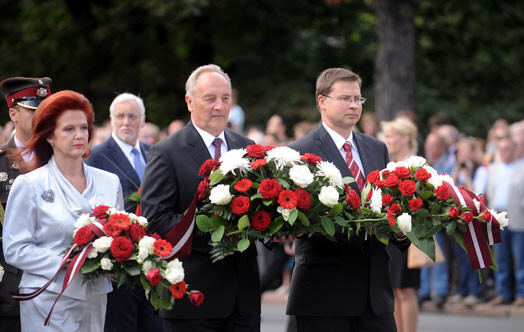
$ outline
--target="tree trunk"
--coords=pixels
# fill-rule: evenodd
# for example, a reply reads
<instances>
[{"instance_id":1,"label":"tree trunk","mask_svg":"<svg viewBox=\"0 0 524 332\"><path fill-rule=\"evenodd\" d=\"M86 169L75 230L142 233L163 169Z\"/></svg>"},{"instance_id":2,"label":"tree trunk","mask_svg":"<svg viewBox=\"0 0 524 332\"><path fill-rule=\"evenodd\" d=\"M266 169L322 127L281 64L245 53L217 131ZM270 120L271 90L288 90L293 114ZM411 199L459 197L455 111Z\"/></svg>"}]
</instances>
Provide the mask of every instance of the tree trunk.
<instances>
[{"instance_id":1,"label":"tree trunk","mask_svg":"<svg viewBox=\"0 0 524 332\"><path fill-rule=\"evenodd\" d=\"M378 22L378 50L375 65L375 111L380 120L391 120L398 111L415 111L416 91L415 48L415 31L414 18L417 7L417 0L375 0L374 4Z\"/></svg>"}]
</instances>

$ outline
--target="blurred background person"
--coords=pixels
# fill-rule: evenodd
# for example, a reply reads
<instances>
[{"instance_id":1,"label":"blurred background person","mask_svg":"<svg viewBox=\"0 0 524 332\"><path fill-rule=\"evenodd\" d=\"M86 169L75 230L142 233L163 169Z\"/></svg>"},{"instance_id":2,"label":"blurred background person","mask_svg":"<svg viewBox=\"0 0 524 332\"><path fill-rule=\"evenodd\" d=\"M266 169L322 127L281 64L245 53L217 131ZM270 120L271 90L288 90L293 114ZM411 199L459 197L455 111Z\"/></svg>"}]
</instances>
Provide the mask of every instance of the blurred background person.
<instances>
[{"instance_id":1,"label":"blurred background person","mask_svg":"<svg viewBox=\"0 0 524 332\"><path fill-rule=\"evenodd\" d=\"M519 160L524 161L524 123L522 122L516 122L510 125L510 133L512 141L514 142L516 147L515 148L516 159Z\"/></svg>"},{"instance_id":2,"label":"blurred background person","mask_svg":"<svg viewBox=\"0 0 524 332\"><path fill-rule=\"evenodd\" d=\"M404 110L397 112L395 115L395 119L400 118L404 118L411 121L418 129L418 117L415 112L411 111ZM424 139L420 133L419 131L416 138L418 147L416 153L417 156L425 157L424 146Z\"/></svg>"},{"instance_id":3,"label":"blurred background person","mask_svg":"<svg viewBox=\"0 0 524 332\"><path fill-rule=\"evenodd\" d=\"M158 126L152 123L148 122L146 122L140 130L139 134L138 139L141 142L147 144L151 146L155 144L159 141L160 137L160 130Z\"/></svg>"},{"instance_id":4,"label":"blurred background person","mask_svg":"<svg viewBox=\"0 0 524 332\"><path fill-rule=\"evenodd\" d=\"M304 120L297 123L293 126L293 139L295 140L300 138L304 136L313 130L316 126L317 125L315 125L309 121Z\"/></svg>"},{"instance_id":5,"label":"blurred background person","mask_svg":"<svg viewBox=\"0 0 524 332\"><path fill-rule=\"evenodd\" d=\"M106 205L121 210L123 206L123 198L119 181L115 175L86 165L83 160L90 152L88 144L93 125L94 113L91 104L83 95L66 89L54 94L44 100L34 114L31 139L27 143L27 148L33 158L26 168L32 171L18 176L14 183L7 205L3 243L6 260L24 272L19 287L21 294L34 292L49 281L59 268L64 250L71 246L75 222L80 215L91 212L95 206ZM49 325L49 331L102 331L104 327L107 295L111 290L110 279L103 277L84 283L80 272L72 280L55 306ZM19 302L22 331L42 331L47 314L62 289L66 271L64 267L45 290L32 300Z\"/></svg>"},{"instance_id":6,"label":"blurred background person","mask_svg":"<svg viewBox=\"0 0 524 332\"><path fill-rule=\"evenodd\" d=\"M93 147L102 143L108 139L111 135L112 130L111 129L111 125L109 120L107 120L100 126L95 126L93 132L93 136L90 142L90 146Z\"/></svg>"},{"instance_id":7,"label":"blurred background person","mask_svg":"<svg viewBox=\"0 0 524 332\"><path fill-rule=\"evenodd\" d=\"M448 164L453 168L455 164L456 160L456 145L461 136L459 130L455 126L448 124L440 126L437 130L438 134L445 140L447 147L446 151L447 153ZM445 174L451 174L452 170L451 172Z\"/></svg>"},{"instance_id":8,"label":"blurred background person","mask_svg":"<svg viewBox=\"0 0 524 332\"><path fill-rule=\"evenodd\" d=\"M7 121L1 131L0 136L0 146L2 146L6 145L11 138L15 129L14 124L12 121Z\"/></svg>"},{"instance_id":9,"label":"blurred background person","mask_svg":"<svg viewBox=\"0 0 524 332\"><path fill-rule=\"evenodd\" d=\"M266 145L276 146L280 146L288 144L288 139L286 131L287 131L287 127L286 123L284 119L281 115L276 114L271 116L268 121L266 127ZM270 140L272 142L267 142Z\"/></svg>"},{"instance_id":10,"label":"blurred background person","mask_svg":"<svg viewBox=\"0 0 524 332\"><path fill-rule=\"evenodd\" d=\"M362 116L359 124L361 128L363 133L369 136L374 137L376 138L379 130L380 128L380 123L375 113L373 112L365 112Z\"/></svg>"},{"instance_id":11,"label":"blurred background person","mask_svg":"<svg viewBox=\"0 0 524 332\"><path fill-rule=\"evenodd\" d=\"M255 142L255 144L264 145L262 146L266 145L265 138L265 133L262 127L258 126L252 126L247 129L246 133L246 137L247 137Z\"/></svg>"},{"instance_id":12,"label":"blurred background person","mask_svg":"<svg viewBox=\"0 0 524 332\"><path fill-rule=\"evenodd\" d=\"M238 90L232 88L232 104L228 119L228 127L233 130L242 134L245 120L245 114L242 108L238 103Z\"/></svg>"},{"instance_id":13,"label":"blurred background person","mask_svg":"<svg viewBox=\"0 0 524 332\"><path fill-rule=\"evenodd\" d=\"M417 328L419 309L416 290L420 287L420 269L409 269L407 266L407 251L400 251L395 245L388 245L388 250L391 256L390 264L391 280L393 288L395 301L395 309L394 314L398 332L415 332ZM405 160L412 156L416 155L417 148L417 128L410 120L403 118L398 118L392 121L382 123L382 131L378 137L385 142L387 146L391 161L397 162Z\"/></svg>"}]
</instances>

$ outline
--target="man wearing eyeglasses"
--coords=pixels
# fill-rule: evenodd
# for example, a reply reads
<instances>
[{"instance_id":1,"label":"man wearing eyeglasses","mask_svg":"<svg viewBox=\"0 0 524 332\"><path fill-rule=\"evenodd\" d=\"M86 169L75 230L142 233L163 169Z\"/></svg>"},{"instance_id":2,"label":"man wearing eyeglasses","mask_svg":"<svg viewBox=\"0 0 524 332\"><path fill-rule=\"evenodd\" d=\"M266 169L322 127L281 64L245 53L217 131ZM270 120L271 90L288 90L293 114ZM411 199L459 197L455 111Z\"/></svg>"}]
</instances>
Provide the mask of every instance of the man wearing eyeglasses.
<instances>
[{"instance_id":1,"label":"man wearing eyeglasses","mask_svg":"<svg viewBox=\"0 0 524 332\"><path fill-rule=\"evenodd\" d=\"M145 107L141 97L128 93L122 93L113 100L110 106L110 116L112 128L112 136L101 144L92 148L92 154L87 163L91 166L99 168L116 174L119 178L125 198L138 190L141 184L146 162L146 155L149 150L150 146L138 141L138 136L140 129L145 123ZM154 312L153 308L145 296L144 291L139 289L129 290L124 286L119 288L114 284L114 289L108 296L105 325L104 332L120 332L149 331L158 332L162 331L162 321ZM136 209L136 203L128 199L125 199L125 211L134 213Z\"/></svg>"},{"instance_id":2,"label":"man wearing eyeglasses","mask_svg":"<svg viewBox=\"0 0 524 332\"><path fill-rule=\"evenodd\" d=\"M15 155L31 138L31 122L34 112L43 99L51 94L51 79L47 77L41 78L13 77L0 81L0 90L6 99L10 117L14 124L15 133L5 147L0 148L0 201L4 209L10 190L15 179L23 170L23 165L16 160ZM6 264L0 245L0 264L4 269L4 275L0 287L0 331L20 331L19 304L12 297L10 292L17 291L22 271ZM22 154L23 161L30 162L31 154Z\"/></svg>"},{"instance_id":3,"label":"man wearing eyeglasses","mask_svg":"<svg viewBox=\"0 0 524 332\"><path fill-rule=\"evenodd\" d=\"M339 332L368 331L397 331L393 314L394 301L388 266L389 258L386 247L373 236L362 231L348 240L347 235L337 228L335 242L320 236L296 238L295 265L293 271L287 310L287 314L296 316L297 328L298 332L323 331L328 327L329 331ZM351 130L359 121L365 99L361 95L361 78L356 74L344 68L330 68L321 73L316 82L316 99L322 122L317 129L290 145L302 154L312 153L336 165L344 177L349 176L354 178L351 188L360 194L366 182L365 177L373 170L385 168L389 160L387 148L385 144L375 139ZM402 233L391 236L391 242L403 249L409 247L409 240Z\"/></svg>"}]
</instances>

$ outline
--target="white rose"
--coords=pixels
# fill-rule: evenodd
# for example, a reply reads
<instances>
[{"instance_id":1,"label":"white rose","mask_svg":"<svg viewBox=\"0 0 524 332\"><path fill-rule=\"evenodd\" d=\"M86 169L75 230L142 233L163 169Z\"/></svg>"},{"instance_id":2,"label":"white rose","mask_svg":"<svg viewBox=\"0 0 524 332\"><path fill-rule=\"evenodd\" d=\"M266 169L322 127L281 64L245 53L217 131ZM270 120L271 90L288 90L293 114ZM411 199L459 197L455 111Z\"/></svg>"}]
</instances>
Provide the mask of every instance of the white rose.
<instances>
[{"instance_id":1,"label":"white rose","mask_svg":"<svg viewBox=\"0 0 524 332\"><path fill-rule=\"evenodd\" d=\"M374 191L372 193L370 207L373 212L377 213L381 213L382 207L382 191L380 188L376 187L371 189Z\"/></svg>"},{"instance_id":2,"label":"white rose","mask_svg":"<svg viewBox=\"0 0 524 332\"><path fill-rule=\"evenodd\" d=\"M435 189L441 186L442 184L442 180L440 175L436 174L432 174L432 177L427 180Z\"/></svg>"},{"instance_id":3,"label":"white rose","mask_svg":"<svg viewBox=\"0 0 524 332\"><path fill-rule=\"evenodd\" d=\"M509 225L509 219L506 217L507 213L508 212L502 211L504 212L496 213L495 211L491 210L490 212L492 213L493 217L495 217L499 223L500 225L501 230Z\"/></svg>"},{"instance_id":4,"label":"white rose","mask_svg":"<svg viewBox=\"0 0 524 332\"><path fill-rule=\"evenodd\" d=\"M147 274L153 267L153 266L151 261L148 260L146 261L142 264L142 270L144 274Z\"/></svg>"},{"instance_id":5,"label":"white rose","mask_svg":"<svg viewBox=\"0 0 524 332\"><path fill-rule=\"evenodd\" d=\"M154 250L154 244L156 240L155 238L148 236L144 236L139 242L139 257L140 255L140 249L142 248L146 249L148 254L152 254Z\"/></svg>"},{"instance_id":6,"label":"white rose","mask_svg":"<svg viewBox=\"0 0 524 332\"><path fill-rule=\"evenodd\" d=\"M138 255L136 259L138 263L140 263L144 262L149 255L150 253L148 249L149 248L143 247L139 247Z\"/></svg>"},{"instance_id":7,"label":"white rose","mask_svg":"<svg viewBox=\"0 0 524 332\"><path fill-rule=\"evenodd\" d=\"M141 216L138 216L140 217L136 217L138 218L136 219L139 225L145 227L149 224L148 223L147 219Z\"/></svg>"},{"instance_id":8,"label":"white rose","mask_svg":"<svg viewBox=\"0 0 524 332\"><path fill-rule=\"evenodd\" d=\"M440 180L444 182L446 182L452 185L454 185L454 181L452 177L450 175L446 174L442 174L441 176L440 174Z\"/></svg>"},{"instance_id":9,"label":"white rose","mask_svg":"<svg viewBox=\"0 0 524 332\"><path fill-rule=\"evenodd\" d=\"M397 224L399 228L403 233L407 233L411 231L412 225L412 218L408 213L404 213L397 217Z\"/></svg>"},{"instance_id":10,"label":"white rose","mask_svg":"<svg viewBox=\"0 0 524 332\"><path fill-rule=\"evenodd\" d=\"M390 161L386 166L385 170L391 171L395 170L398 166L396 162ZM384 171L383 169L381 172Z\"/></svg>"},{"instance_id":11,"label":"white rose","mask_svg":"<svg viewBox=\"0 0 524 332\"><path fill-rule=\"evenodd\" d=\"M0 282L2 281L4 273L5 273L4 269L0 264Z\"/></svg>"},{"instance_id":12,"label":"white rose","mask_svg":"<svg viewBox=\"0 0 524 332\"><path fill-rule=\"evenodd\" d=\"M116 208L112 207L108 209L106 213L110 216L112 214L119 213L123 213L123 211L118 211Z\"/></svg>"},{"instance_id":13,"label":"white rose","mask_svg":"<svg viewBox=\"0 0 524 332\"><path fill-rule=\"evenodd\" d=\"M307 186L313 182L314 177L310 170L308 166L304 165L295 165L290 169L289 174L290 177L294 183L298 186L302 188L306 188Z\"/></svg>"},{"instance_id":14,"label":"white rose","mask_svg":"<svg viewBox=\"0 0 524 332\"><path fill-rule=\"evenodd\" d=\"M294 209L284 209L283 207L279 206L276 211L282 215L284 220L287 221L288 221L290 214Z\"/></svg>"},{"instance_id":15,"label":"white rose","mask_svg":"<svg viewBox=\"0 0 524 332\"><path fill-rule=\"evenodd\" d=\"M231 200L232 199L232 195L230 194L229 185L219 184L211 190L209 198L211 202L211 203L219 205L224 205L228 204Z\"/></svg>"},{"instance_id":16,"label":"white rose","mask_svg":"<svg viewBox=\"0 0 524 332\"><path fill-rule=\"evenodd\" d=\"M339 169L332 163L327 161L323 161L317 164L318 170L316 174L318 176L326 178L330 183L332 185L342 188L344 185L343 181L342 176Z\"/></svg>"},{"instance_id":17,"label":"white rose","mask_svg":"<svg viewBox=\"0 0 524 332\"><path fill-rule=\"evenodd\" d=\"M113 264L109 258L102 258L100 262L101 262L101 266L103 270L108 270L108 271L112 269L113 265Z\"/></svg>"},{"instance_id":18,"label":"white rose","mask_svg":"<svg viewBox=\"0 0 524 332\"><path fill-rule=\"evenodd\" d=\"M325 205L329 207L331 207L337 204L339 199L339 194L335 187L329 186L323 186L318 196L320 201Z\"/></svg>"},{"instance_id":19,"label":"white rose","mask_svg":"<svg viewBox=\"0 0 524 332\"><path fill-rule=\"evenodd\" d=\"M417 156L413 156L404 161L404 163L405 167L412 168L420 168L425 166L427 162L425 158Z\"/></svg>"},{"instance_id":20,"label":"white rose","mask_svg":"<svg viewBox=\"0 0 524 332\"><path fill-rule=\"evenodd\" d=\"M90 224L94 221L94 218L92 218L91 219L90 214L86 213L84 214L83 214L79 217L77 219L74 225L75 228L77 229L81 228Z\"/></svg>"},{"instance_id":21,"label":"white rose","mask_svg":"<svg viewBox=\"0 0 524 332\"><path fill-rule=\"evenodd\" d=\"M87 256L87 258L96 258L98 254L98 252L96 248L92 248L89 252Z\"/></svg>"},{"instance_id":22,"label":"white rose","mask_svg":"<svg viewBox=\"0 0 524 332\"><path fill-rule=\"evenodd\" d=\"M94 241L93 244L94 248L99 252L101 253L105 253L110 247L112 243L113 239L112 237L102 236Z\"/></svg>"},{"instance_id":23,"label":"white rose","mask_svg":"<svg viewBox=\"0 0 524 332\"><path fill-rule=\"evenodd\" d=\"M175 284L184 280L185 275L184 274L184 270L182 264L178 259L174 259L168 263L165 274L165 278L172 284Z\"/></svg>"},{"instance_id":24,"label":"white rose","mask_svg":"<svg viewBox=\"0 0 524 332\"><path fill-rule=\"evenodd\" d=\"M135 221L136 221L137 217L134 213L127 213L128 217L130 218L132 222Z\"/></svg>"}]
</instances>

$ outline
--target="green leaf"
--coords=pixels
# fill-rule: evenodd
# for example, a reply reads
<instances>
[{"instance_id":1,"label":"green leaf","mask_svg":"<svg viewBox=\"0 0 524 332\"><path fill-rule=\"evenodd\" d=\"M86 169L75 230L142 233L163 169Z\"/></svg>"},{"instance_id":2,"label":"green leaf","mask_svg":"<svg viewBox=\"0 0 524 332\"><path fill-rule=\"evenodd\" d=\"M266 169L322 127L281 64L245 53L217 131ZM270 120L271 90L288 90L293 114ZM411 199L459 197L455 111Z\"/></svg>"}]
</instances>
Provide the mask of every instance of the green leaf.
<instances>
[{"instance_id":1,"label":"green leaf","mask_svg":"<svg viewBox=\"0 0 524 332\"><path fill-rule=\"evenodd\" d=\"M324 216L322 217L321 218L321 222L324 229L328 235L333 236L334 236L335 232L335 229L334 224L329 217Z\"/></svg>"},{"instance_id":2,"label":"green leaf","mask_svg":"<svg viewBox=\"0 0 524 332\"><path fill-rule=\"evenodd\" d=\"M130 266L126 266L125 268L125 271L131 276L136 276L140 275L141 271L141 266L139 265L134 265Z\"/></svg>"},{"instance_id":3,"label":"green leaf","mask_svg":"<svg viewBox=\"0 0 524 332\"><path fill-rule=\"evenodd\" d=\"M210 218L208 216L204 215L197 215L196 220L197 227L203 232L209 232L212 228L213 230L213 225Z\"/></svg>"},{"instance_id":4,"label":"green leaf","mask_svg":"<svg viewBox=\"0 0 524 332\"><path fill-rule=\"evenodd\" d=\"M82 274L86 274L94 271L100 267L101 266L100 261L99 261L95 259L87 259L81 269Z\"/></svg>"},{"instance_id":5,"label":"green leaf","mask_svg":"<svg viewBox=\"0 0 524 332\"><path fill-rule=\"evenodd\" d=\"M348 221L345 219L339 216L336 216L335 218L335 222L341 226L346 227L349 225Z\"/></svg>"},{"instance_id":6,"label":"green leaf","mask_svg":"<svg viewBox=\"0 0 524 332\"><path fill-rule=\"evenodd\" d=\"M431 191L425 191L420 194L420 198L425 201L426 201L432 196L433 192Z\"/></svg>"},{"instance_id":7,"label":"green leaf","mask_svg":"<svg viewBox=\"0 0 524 332\"><path fill-rule=\"evenodd\" d=\"M137 203L140 203L140 194L138 192L135 192L131 193L128 197L129 200Z\"/></svg>"},{"instance_id":8,"label":"green leaf","mask_svg":"<svg viewBox=\"0 0 524 332\"><path fill-rule=\"evenodd\" d=\"M270 235L273 235L281 229L283 225L283 218L284 217L280 216L274 219L266 230L267 233L268 231Z\"/></svg>"},{"instance_id":9,"label":"green leaf","mask_svg":"<svg viewBox=\"0 0 524 332\"><path fill-rule=\"evenodd\" d=\"M219 227L219 226L227 223L227 222L224 218L217 216L213 215L210 219L211 223L211 229L215 229Z\"/></svg>"},{"instance_id":10,"label":"green leaf","mask_svg":"<svg viewBox=\"0 0 524 332\"><path fill-rule=\"evenodd\" d=\"M159 306L159 296L157 292L156 291L152 291L154 292L151 292L150 301L155 310L158 310Z\"/></svg>"},{"instance_id":11,"label":"green leaf","mask_svg":"<svg viewBox=\"0 0 524 332\"><path fill-rule=\"evenodd\" d=\"M289 189L290 188L290 184L285 180L281 178L278 179L279 184L285 188L285 189Z\"/></svg>"},{"instance_id":12,"label":"green leaf","mask_svg":"<svg viewBox=\"0 0 524 332\"><path fill-rule=\"evenodd\" d=\"M160 298L159 300L159 304L161 308L168 310L170 310L174 307L173 306L170 301L164 298Z\"/></svg>"},{"instance_id":13,"label":"green leaf","mask_svg":"<svg viewBox=\"0 0 524 332\"><path fill-rule=\"evenodd\" d=\"M211 236L212 243L213 242L220 242L222 239L224 234L225 228L223 225L221 225L215 230L214 230Z\"/></svg>"},{"instance_id":14,"label":"green leaf","mask_svg":"<svg viewBox=\"0 0 524 332\"><path fill-rule=\"evenodd\" d=\"M457 228L457 222L454 221L449 223L446 226L446 231L448 235L450 235L454 234Z\"/></svg>"},{"instance_id":15,"label":"green leaf","mask_svg":"<svg viewBox=\"0 0 524 332\"><path fill-rule=\"evenodd\" d=\"M302 212L300 211L298 211L298 218L304 226L308 227L310 224L308 217Z\"/></svg>"},{"instance_id":16,"label":"green leaf","mask_svg":"<svg viewBox=\"0 0 524 332\"><path fill-rule=\"evenodd\" d=\"M210 182L211 187L212 186L219 182L225 177L221 170L219 169L217 169L211 174L209 178Z\"/></svg>"},{"instance_id":17,"label":"green leaf","mask_svg":"<svg viewBox=\"0 0 524 332\"><path fill-rule=\"evenodd\" d=\"M341 214L343 209L342 204L339 203L335 205L331 208L329 215L333 217L337 216Z\"/></svg>"},{"instance_id":18,"label":"green leaf","mask_svg":"<svg viewBox=\"0 0 524 332\"><path fill-rule=\"evenodd\" d=\"M344 184L350 184L356 181L354 179L353 177L345 177L342 179Z\"/></svg>"},{"instance_id":19,"label":"green leaf","mask_svg":"<svg viewBox=\"0 0 524 332\"><path fill-rule=\"evenodd\" d=\"M288 223L291 225L293 225L295 222L298 216L298 211L297 209L293 209L290 214L288 219Z\"/></svg>"},{"instance_id":20,"label":"green leaf","mask_svg":"<svg viewBox=\"0 0 524 332\"><path fill-rule=\"evenodd\" d=\"M258 191L257 193L251 196L250 199L252 201L259 198L262 199L263 197Z\"/></svg>"},{"instance_id":21,"label":"green leaf","mask_svg":"<svg viewBox=\"0 0 524 332\"><path fill-rule=\"evenodd\" d=\"M123 274L118 274L118 277L117 288L119 288L127 282L127 277L126 275L122 273Z\"/></svg>"},{"instance_id":22,"label":"green leaf","mask_svg":"<svg viewBox=\"0 0 524 332\"><path fill-rule=\"evenodd\" d=\"M145 290L151 290L151 288L152 288L150 284L147 280L142 274L140 277L140 282L142 286L144 289Z\"/></svg>"},{"instance_id":23,"label":"green leaf","mask_svg":"<svg viewBox=\"0 0 524 332\"><path fill-rule=\"evenodd\" d=\"M273 200L263 200L263 204L266 206L268 206L272 204L273 202Z\"/></svg>"},{"instance_id":24,"label":"green leaf","mask_svg":"<svg viewBox=\"0 0 524 332\"><path fill-rule=\"evenodd\" d=\"M363 203L367 201L367 198L372 188L371 185L366 185L364 189L361 194L361 202Z\"/></svg>"},{"instance_id":25,"label":"green leaf","mask_svg":"<svg viewBox=\"0 0 524 332\"><path fill-rule=\"evenodd\" d=\"M237 247L240 252L244 252L250 245L250 243L249 239L245 238L243 238L237 243Z\"/></svg>"},{"instance_id":26,"label":"green leaf","mask_svg":"<svg viewBox=\"0 0 524 332\"><path fill-rule=\"evenodd\" d=\"M248 215L243 215L238 221L238 229L242 230L243 229L250 226L250 221Z\"/></svg>"},{"instance_id":27,"label":"green leaf","mask_svg":"<svg viewBox=\"0 0 524 332\"><path fill-rule=\"evenodd\" d=\"M435 261L435 247L434 238L432 237L428 239L418 238L412 233L414 232L408 232L406 235L415 246L416 246L427 255L434 261Z\"/></svg>"},{"instance_id":28,"label":"green leaf","mask_svg":"<svg viewBox=\"0 0 524 332\"><path fill-rule=\"evenodd\" d=\"M377 232L376 231L375 236L379 241L385 245L388 245L389 241L389 233Z\"/></svg>"}]
</instances>

